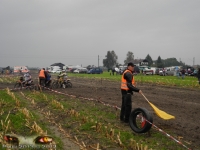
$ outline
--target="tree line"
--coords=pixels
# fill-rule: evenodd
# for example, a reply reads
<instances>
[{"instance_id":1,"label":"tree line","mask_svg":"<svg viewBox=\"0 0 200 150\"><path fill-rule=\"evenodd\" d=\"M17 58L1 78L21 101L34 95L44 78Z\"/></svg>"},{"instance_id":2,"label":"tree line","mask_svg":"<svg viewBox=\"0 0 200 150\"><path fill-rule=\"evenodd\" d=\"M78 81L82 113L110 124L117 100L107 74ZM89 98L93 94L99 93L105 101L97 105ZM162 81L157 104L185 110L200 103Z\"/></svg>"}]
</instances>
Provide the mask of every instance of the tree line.
<instances>
[{"instance_id":1,"label":"tree line","mask_svg":"<svg viewBox=\"0 0 200 150\"><path fill-rule=\"evenodd\" d=\"M103 59L103 66L108 68L119 67L121 65L127 65L129 61L130 62L135 62L134 56L133 52L129 51L127 52L126 57L124 61L124 64L120 64L118 61L118 57L115 52L114 50L110 51L107 51L107 55L105 55L105 59ZM150 67L156 67L161 68L173 66L181 66L186 67L187 65L181 61L177 61L177 59L175 58L171 58L163 59L162 60L160 56L158 56L157 60L152 60L151 56L148 53L147 56L146 55L145 60L147 60Z\"/></svg>"}]
</instances>

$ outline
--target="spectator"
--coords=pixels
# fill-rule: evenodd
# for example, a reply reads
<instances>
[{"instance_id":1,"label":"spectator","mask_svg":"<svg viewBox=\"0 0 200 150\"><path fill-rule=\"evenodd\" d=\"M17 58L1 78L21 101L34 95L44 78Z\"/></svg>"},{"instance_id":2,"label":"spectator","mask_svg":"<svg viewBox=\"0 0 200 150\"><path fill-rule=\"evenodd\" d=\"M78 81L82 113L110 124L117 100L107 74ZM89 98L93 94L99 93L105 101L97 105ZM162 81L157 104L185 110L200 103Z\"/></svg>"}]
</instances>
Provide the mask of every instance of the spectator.
<instances>
[{"instance_id":1,"label":"spectator","mask_svg":"<svg viewBox=\"0 0 200 150\"><path fill-rule=\"evenodd\" d=\"M200 68L199 67L197 74L197 76L199 83L200 86Z\"/></svg>"},{"instance_id":2,"label":"spectator","mask_svg":"<svg viewBox=\"0 0 200 150\"><path fill-rule=\"evenodd\" d=\"M181 78L180 77L179 73L180 71L178 67L175 67L175 70L177 78Z\"/></svg>"},{"instance_id":3,"label":"spectator","mask_svg":"<svg viewBox=\"0 0 200 150\"><path fill-rule=\"evenodd\" d=\"M185 69L182 69L181 72L182 79L184 79L185 75Z\"/></svg>"},{"instance_id":4,"label":"spectator","mask_svg":"<svg viewBox=\"0 0 200 150\"><path fill-rule=\"evenodd\" d=\"M115 68L112 68L112 74L114 77L115 69Z\"/></svg>"},{"instance_id":5,"label":"spectator","mask_svg":"<svg viewBox=\"0 0 200 150\"><path fill-rule=\"evenodd\" d=\"M165 68L162 69L163 73L163 76L167 75L166 74Z\"/></svg>"}]
</instances>

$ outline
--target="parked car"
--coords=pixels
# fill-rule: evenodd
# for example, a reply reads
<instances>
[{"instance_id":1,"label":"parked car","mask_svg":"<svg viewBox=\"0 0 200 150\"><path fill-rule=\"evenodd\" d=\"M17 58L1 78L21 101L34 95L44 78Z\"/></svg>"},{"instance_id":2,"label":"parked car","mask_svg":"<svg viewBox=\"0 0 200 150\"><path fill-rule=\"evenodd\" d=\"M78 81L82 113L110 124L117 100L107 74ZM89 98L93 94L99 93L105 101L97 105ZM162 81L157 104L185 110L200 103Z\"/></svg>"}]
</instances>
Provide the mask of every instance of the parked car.
<instances>
[{"instance_id":1,"label":"parked car","mask_svg":"<svg viewBox=\"0 0 200 150\"><path fill-rule=\"evenodd\" d=\"M73 73L75 69L76 70L78 68L71 68L69 69L71 73Z\"/></svg>"},{"instance_id":2,"label":"parked car","mask_svg":"<svg viewBox=\"0 0 200 150\"><path fill-rule=\"evenodd\" d=\"M88 69L86 68L81 68L79 71L79 73L87 73L88 71Z\"/></svg>"},{"instance_id":3,"label":"parked car","mask_svg":"<svg viewBox=\"0 0 200 150\"><path fill-rule=\"evenodd\" d=\"M149 68L144 68L143 70L144 74L149 75L154 75L156 70L156 68L154 67L147 67Z\"/></svg>"},{"instance_id":4,"label":"parked car","mask_svg":"<svg viewBox=\"0 0 200 150\"><path fill-rule=\"evenodd\" d=\"M161 75L159 74L160 72L161 70L162 72L162 68L156 68L155 73L157 75Z\"/></svg>"},{"instance_id":5,"label":"parked car","mask_svg":"<svg viewBox=\"0 0 200 150\"><path fill-rule=\"evenodd\" d=\"M199 70L195 70L193 71L189 71L191 72L186 71L185 75L188 76L186 75L191 76L196 76L198 71Z\"/></svg>"},{"instance_id":6,"label":"parked car","mask_svg":"<svg viewBox=\"0 0 200 150\"><path fill-rule=\"evenodd\" d=\"M144 69L149 67L147 66L139 66L139 71L143 73Z\"/></svg>"},{"instance_id":7,"label":"parked car","mask_svg":"<svg viewBox=\"0 0 200 150\"><path fill-rule=\"evenodd\" d=\"M79 69L77 69L72 72L74 73L79 73Z\"/></svg>"},{"instance_id":8,"label":"parked car","mask_svg":"<svg viewBox=\"0 0 200 150\"><path fill-rule=\"evenodd\" d=\"M175 76L176 74L175 68L173 67L168 67L170 68L166 68L165 73L165 75L171 76Z\"/></svg>"},{"instance_id":9,"label":"parked car","mask_svg":"<svg viewBox=\"0 0 200 150\"><path fill-rule=\"evenodd\" d=\"M119 74L122 75L124 71L125 71L127 67L121 67L119 70Z\"/></svg>"},{"instance_id":10,"label":"parked car","mask_svg":"<svg viewBox=\"0 0 200 150\"><path fill-rule=\"evenodd\" d=\"M103 70L100 68L93 68L89 70L88 73L89 74L99 74L103 73Z\"/></svg>"},{"instance_id":11,"label":"parked car","mask_svg":"<svg viewBox=\"0 0 200 150\"><path fill-rule=\"evenodd\" d=\"M73 73L87 73L89 71L85 68L79 68L75 70L74 69Z\"/></svg>"},{"instance_id":12,"label":"parked car","mask_svg":"<svg viewBox=\"0 0 200 150\"><path fill-rule=\"evenodd\" d=\"M192 76L197 76L198 72L198 70L194 70L194 73L193 71Z\"/></svg>"},{"instance_id":13,"label":"parked car","mask_svg":"<svg viewBox=\"0 0 200 150\"><path fill-rule=\"evenodd\" d=\"M56 70L52 70L51 73L59 73L63 70L59 69L54 69Z\"/></svg>"},{"instance_id":14,"label":"parked car","mask_svg":"<svg viewBox=\"0 0 200 150\"><path fill-rule=\"evenodd\" d=\"M159 72L160 77L161 76L165 76L166 74L166 68L162 68Z\"/></svg>"}]
</instances>

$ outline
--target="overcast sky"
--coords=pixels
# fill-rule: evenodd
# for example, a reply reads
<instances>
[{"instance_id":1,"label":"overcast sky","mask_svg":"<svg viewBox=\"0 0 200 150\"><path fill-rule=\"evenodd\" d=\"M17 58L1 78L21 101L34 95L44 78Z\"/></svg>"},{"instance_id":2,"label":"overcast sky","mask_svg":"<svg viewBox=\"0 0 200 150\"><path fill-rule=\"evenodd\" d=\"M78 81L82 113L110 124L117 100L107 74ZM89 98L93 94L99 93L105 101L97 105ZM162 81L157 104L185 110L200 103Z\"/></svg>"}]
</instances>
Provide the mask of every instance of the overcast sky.
<instances>
[{"instance_id":1,"label":"overcast sky","mask_svg":"<svg viewBox=\"0 0 200 150\"><path fill-rule=\"evenodd\" d=\"M193 66L193 59L195 64L200 64L200 0L53 0L0 0L0 67L23 65L31 67L47 67L54 63L60 62L69 65L80 65L84 66L91 65L98 65L98 54L99 56L99 65L103 64L102 62L107 52L114 50L118 58L118 62L122 64L126 58L126 54L130 51L134 54L135 58L139 58L144 59L149 54L153 60L157 60L158 56L164 59L173 57L186 63Z\"/></svg>"}]
</instances>

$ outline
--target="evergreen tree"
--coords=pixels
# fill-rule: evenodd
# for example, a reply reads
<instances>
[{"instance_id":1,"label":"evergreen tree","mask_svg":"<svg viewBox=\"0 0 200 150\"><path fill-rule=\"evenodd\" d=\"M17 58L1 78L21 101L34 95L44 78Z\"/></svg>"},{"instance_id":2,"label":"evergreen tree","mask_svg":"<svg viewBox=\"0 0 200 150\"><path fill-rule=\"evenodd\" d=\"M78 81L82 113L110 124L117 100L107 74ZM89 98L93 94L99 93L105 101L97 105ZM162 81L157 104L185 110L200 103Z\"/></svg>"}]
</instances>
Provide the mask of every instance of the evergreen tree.
<instances>
[{"instance_id":1,"label":"evergreen tree","mask_svg":"<svg viewBox=\"0 0 200 150\"><path fill-rule=\"evenodd\" d=\"M158 68L163 68L164 66L163 62L162 61L160 56L159 56L156 63Z\"/></svg>"},{"instance_id":2,"label":"evergreen tree","mask_svg":"<svg viewBox=\"0 0 200 150\"><path fill-rule=\"evenodd\" d=\"M125 56L127 56L125 60L124 59L124 63L125 65L129 63L129 62L133 62L134 60L134 56L133 52L128 51L127 55Z\"/></svg>"},{"instance_id":3,"label":"evergreen tree","mask_svg":"<svg viewBox=\"0 0 200 150\"><path fill-rule=\"evenodd\" d=\"M150 55L148 54L145 59L148 61L150 67L151 65L152 67L153 61Z\"/></svg>"}]
</instances>

